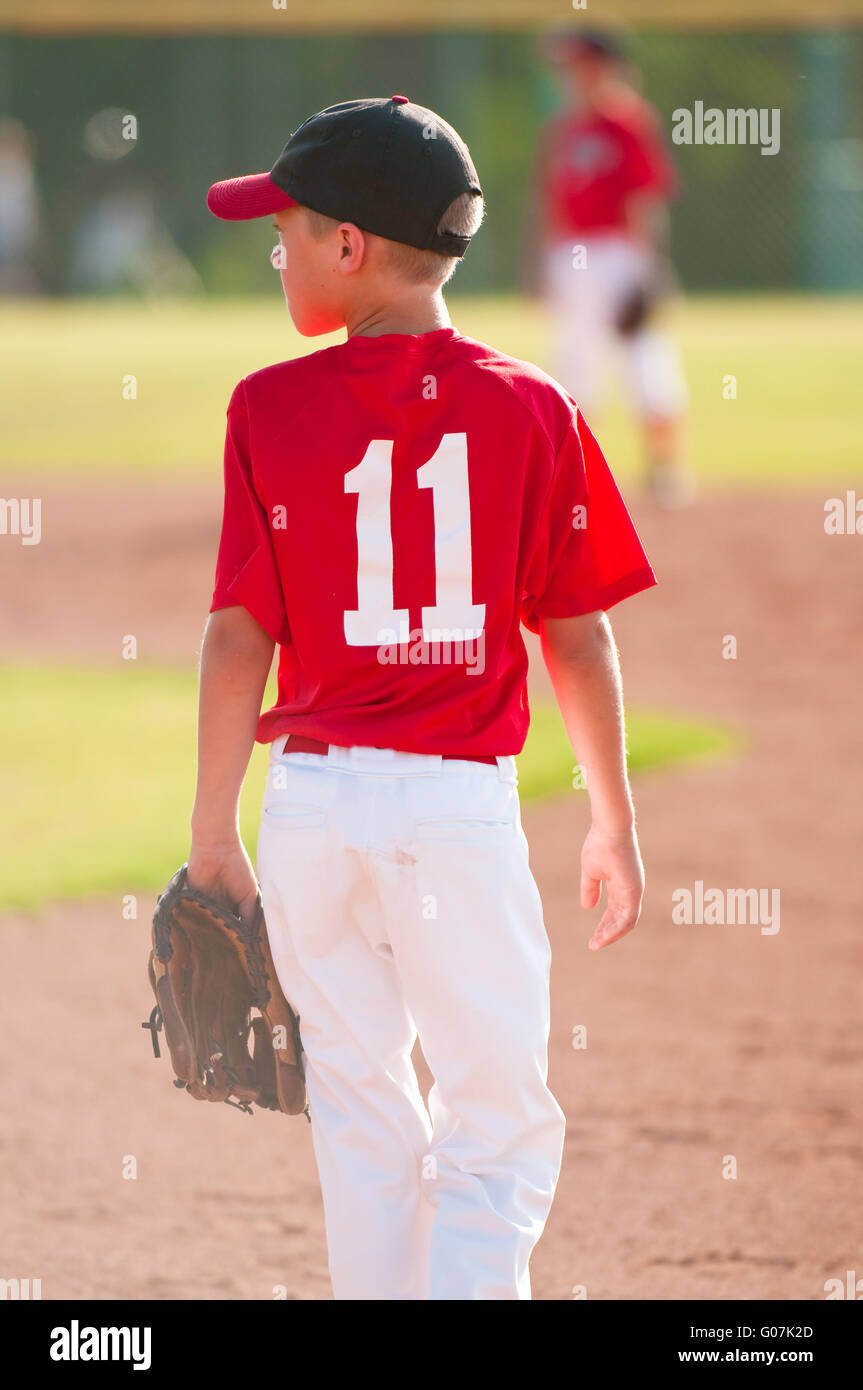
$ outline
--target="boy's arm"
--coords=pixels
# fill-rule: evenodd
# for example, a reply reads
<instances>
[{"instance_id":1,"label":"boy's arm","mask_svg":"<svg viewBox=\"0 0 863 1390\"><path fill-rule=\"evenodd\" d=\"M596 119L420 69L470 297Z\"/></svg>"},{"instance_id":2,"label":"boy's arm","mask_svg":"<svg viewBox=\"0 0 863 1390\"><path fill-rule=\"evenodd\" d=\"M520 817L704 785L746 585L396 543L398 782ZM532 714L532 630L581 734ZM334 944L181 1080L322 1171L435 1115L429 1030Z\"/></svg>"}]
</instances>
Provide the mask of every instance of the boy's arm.
<instances>
[{"instance_id":1,"label":"boy's arm","mask_svg":"<svg viewBox=\"0 0 863 1390\"><path fill-rule=\"evenodd\" d=\"M543 655L570 740L584 776L591 803L592 825L582 849L581 904L588 909L597 905L603 880L607 886L607 908L588 945L596 951L632 931L639 918L644 885L644 875L635 828L634 809L627 777L622 687L616 648L608 618L603 610L580 617L539 620Z\"/></svg>"},{"instance_id":2,"label":"boy's arm","mask_svg":"<svg viewBox=\"0 0 863 1390\"><path fill-rule=\"evenodd\" d=\"M257 893L257 877L241 841L239 827L239 797L252 749L275 643L242 606L220 609L209 614L201 651L199 695L197 791L191 821L192 840L188 872L189 885L236 906L242 917L252 919Z\"/></svg>"}]
</instances>

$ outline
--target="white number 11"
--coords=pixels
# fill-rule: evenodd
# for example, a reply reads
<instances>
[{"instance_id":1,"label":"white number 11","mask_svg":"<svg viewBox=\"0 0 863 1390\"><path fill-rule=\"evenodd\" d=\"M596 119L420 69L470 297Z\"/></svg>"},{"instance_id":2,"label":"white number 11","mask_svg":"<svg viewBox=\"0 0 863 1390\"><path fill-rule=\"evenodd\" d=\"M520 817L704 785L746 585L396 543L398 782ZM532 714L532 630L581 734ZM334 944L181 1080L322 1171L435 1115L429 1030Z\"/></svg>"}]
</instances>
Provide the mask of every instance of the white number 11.
<instances>
[{"instance_id":1,"label":"white number 11","mask_svg":"<svg viewBox=\"0 0 863 1390\"><path fill-rule=\"evenodd\" d=\"M473 605L470 507L466 433L445 434L432 457L417 470L418 486L432 489L435 536L436 603L422 607L423 641L443 640L445 631L454 640L475 641L483 630L486 604ZM391 521L392 440L371 440L362 461L345 475L345 493L358 493L357 518L358 571L357 582L357 609L344 611L345 640L352 646L380 645L388 640L408 641L409 610L393 608L393 547Z\"/></svg>"}]
</instances>

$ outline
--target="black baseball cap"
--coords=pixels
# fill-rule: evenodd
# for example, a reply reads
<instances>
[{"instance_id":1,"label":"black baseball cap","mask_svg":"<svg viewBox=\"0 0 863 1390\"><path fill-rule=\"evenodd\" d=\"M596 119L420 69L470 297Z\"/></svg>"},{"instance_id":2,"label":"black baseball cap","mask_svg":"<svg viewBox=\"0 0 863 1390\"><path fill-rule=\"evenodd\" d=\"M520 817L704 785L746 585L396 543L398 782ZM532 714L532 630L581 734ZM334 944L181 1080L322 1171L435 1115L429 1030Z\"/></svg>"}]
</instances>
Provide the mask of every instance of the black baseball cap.
<instances>
[{"instance_id":1,"label":"black baseball cap","mask_svg":"<svg viewBox=\"0 0 863 1390\"><path fill-rule=\"evenodd\" d=\"M216 216L230 220L245 220L265 216L297 204L342 221L349 221L368 232L424 250L455 257L464 256L471 236L437 232L439 220L453 199L464 193L483 195L468 149L456 131L438 115L411 102L406 96L395 95L390 98L365 98L337 104L311 116L293 133L270 171L217 182L208 190L207 205Z\"/></svg>"}]
</instances>

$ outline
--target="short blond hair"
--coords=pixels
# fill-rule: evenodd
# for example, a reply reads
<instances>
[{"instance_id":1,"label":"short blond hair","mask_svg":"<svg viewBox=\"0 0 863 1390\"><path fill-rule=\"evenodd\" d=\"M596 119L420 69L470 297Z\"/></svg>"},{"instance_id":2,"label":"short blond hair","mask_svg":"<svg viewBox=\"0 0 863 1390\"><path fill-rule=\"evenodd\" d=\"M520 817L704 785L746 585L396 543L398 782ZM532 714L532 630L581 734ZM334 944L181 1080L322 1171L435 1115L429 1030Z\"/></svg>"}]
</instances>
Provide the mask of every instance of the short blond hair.
<instances>
[{"instance_id":1,"label":"short blond hair","mask_svg":"<svg viewBox=\"0 0 863 1390\"><path fill-rule=\"evenodd\" d=\"M380 237L387 247L386 263L398 272L401 277L411 284L430 284L441 286L451 278L461 258L422 249ZM473 236L481 224L484 214L484 201L481 195L464 192L454 199L441 216L437 228L438 233L452 233L462 236ZM313 237L322 238L339 225L339 220L303 207Z\"/></svg>"}]
</instances>

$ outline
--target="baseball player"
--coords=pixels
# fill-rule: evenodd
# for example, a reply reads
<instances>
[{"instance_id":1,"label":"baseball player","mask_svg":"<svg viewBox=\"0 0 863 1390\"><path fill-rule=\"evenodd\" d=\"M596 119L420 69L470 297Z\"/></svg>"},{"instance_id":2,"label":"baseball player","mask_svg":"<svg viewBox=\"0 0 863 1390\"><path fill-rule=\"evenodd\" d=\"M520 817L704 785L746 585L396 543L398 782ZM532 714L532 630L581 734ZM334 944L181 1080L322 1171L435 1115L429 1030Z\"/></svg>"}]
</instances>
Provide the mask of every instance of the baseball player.
<instances>
[{"instance_id":1,"label":"baseball player","mask_svg":"<svg viewBox=\"0 0 863 1390\"><path fill-rule=\"evenodd\" d=\"M254 372L239 382L228 405L224 514L213 598L201 655L198 779L187 880L252 913L257 877L238 834L238 798L254 740L271 745L256 867L279 981L299 1018L334 1297L341 1300L529 1300L529 1258L546 1222L561 1165L565 1118L547 1083L550 948L520 820L515 760L527 733L526 653L519 625L538 633L590 796L594 821L582 851L581 902L592 909L606 882L608 905L589 943L596 950L629 933L640 915L643 875L626 772L619 669L605 609L656 581L607 464L573 398L541 370L464 336L451 324L441 291L483 218L482 191L468 148L442 118L400 96L342 102L312 116L294 132L271 170L215 184L208 205L222 219L272 218L278 233L277 263L293 324L306 337L346 328L344 343ZM417 1036L435 1080L425 1107L410 1058ZM279 647L277 699L262 715L261 703L275 644Z\"/></svg>"},{"instance_id":2,"label":"baseball player","mask_svg":"<svg viewBox=\"0 0 863 1390\"><path fill-rule=\"evenodd\" d=\"M525 252L525 285L544 294L552 319L552 372L569 389L592 420L602 403L609 360L619 349L630 397L640 419L647 461L649 490L658 502L672 506L690 501L694 483L685 458L684 428L687 393L675 344L655 318L673 283L667 248L667 205L676 190L676 175L654 111L632 87L620 42L611 34L581 30L552 33L541 45L559 78L566 105L543 130L537 154Z\"/></svg>"}]
</instances>

